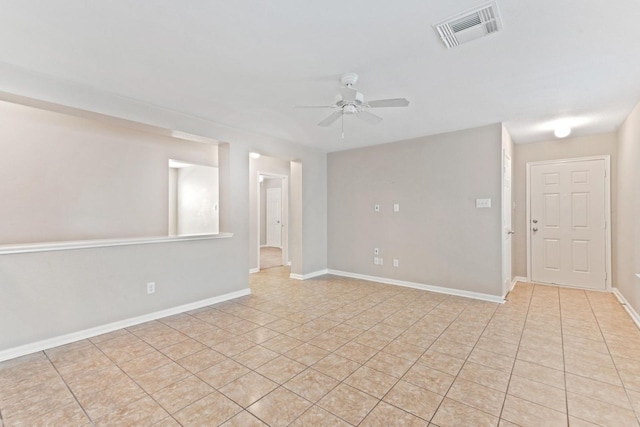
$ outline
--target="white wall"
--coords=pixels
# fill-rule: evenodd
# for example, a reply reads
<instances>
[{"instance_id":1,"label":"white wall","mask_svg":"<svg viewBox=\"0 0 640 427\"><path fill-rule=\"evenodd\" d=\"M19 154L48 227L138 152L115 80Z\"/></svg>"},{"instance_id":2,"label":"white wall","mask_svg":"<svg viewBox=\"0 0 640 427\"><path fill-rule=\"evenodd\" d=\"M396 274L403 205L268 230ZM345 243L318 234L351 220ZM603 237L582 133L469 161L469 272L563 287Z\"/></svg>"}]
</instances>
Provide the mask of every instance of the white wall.
<instances>
[{"instance_id":1,"label":"white wall","mask_svg":"<svg viewBox=\"0 0 640 427\"><path fill-rule=\"evenodd\" d=\"M501 292L501 164L502 130L500 124L353 150L330 153L328 167L329 268L342 271L499 296ZM476 209L475 198L492 198L492 208ZM382 266L373 265L374 250L377 246L384 261ZM399 203L401 212L393 213L393 203ZM392 267L392 258L399 259L399 268ZM380 204L380 212L374 212L374 204Z\"/></svg>"},{"instance_id":2,"label":"white wall","mask_svg":"<svg viewBox=\"0 0 640 427\"><path fill-rule=\"evenodd\" d=\"M617 136L617 152L618 156L617 183L618 203L615 211L616 227L616 256L614 260L614 286L617 287L637 313L640 313L640 279L636 275L640 270L640 104L638 104L619 129Z\"/></svg>"},{"instance_id":3,"label":"white wall","mask_svg":"<svg viewBox=\"0 0 640 427\"><path fill-rule=\"evenodd\" d=\"M248 288L249 251L249 151L258 151L270 156L295 160L304 165L305 175L295 169L303 187L296 190L304 200L304 210L301 204L294 209L301 214L295 220L301 230L300 235L293 236L300 245L293 260L300 275L326 268L326 154L299 144L265 137L102 92L0 64L0 98L54 108L60 108L47 103L74 107L61 110L87 116L94 112L159 127L216 139L230 144L220 156L221 203L228 200L227 205L221 205L221 231L234 233L233 238L213 240L74 250L13 255L0 255L0 299L6 309L0 310L0 351L14 347L136 316ZM157 291L153 297L144 294L145 283L151 280L157 281ZM222 170L223 164L228 165L228 172Z\"/></svg>"},{"instance_id":4,"label":"white wall","mask_svg":"<svg viewBox=\"0 0 640 427\"><path fill-rule=\"evenodd\" d=\"M602 134L590 136L560 139L537 143L515 144L514 155L516 161L512 162L514 174L515 203L514 228L516 232L513 237L514 253L514 276L527 277L527 264L526 241L527 226L526 221L526 164L530 162L604 155L611 155L611 170L616 171L617 158L615 145L617 140L615 134ZM616 209L616 178L614 173L611 180L612 208L612 216ZM615 242L615 223L613 230L613 239ZM615 249L612 255L616 256Z\"/></svg>"},{"instance_id":5,"label":"white wall","mask_svg":"<svg viewBox=\"0 0 640 427\"><path fill-rule=\"evenodd\" d=\"M194 165L177 169L176 195L177 211L177 230L179 235L208 234L214 234L219 232L219 213L218 168L209 166Z\"/></svg>"}]
</instances>

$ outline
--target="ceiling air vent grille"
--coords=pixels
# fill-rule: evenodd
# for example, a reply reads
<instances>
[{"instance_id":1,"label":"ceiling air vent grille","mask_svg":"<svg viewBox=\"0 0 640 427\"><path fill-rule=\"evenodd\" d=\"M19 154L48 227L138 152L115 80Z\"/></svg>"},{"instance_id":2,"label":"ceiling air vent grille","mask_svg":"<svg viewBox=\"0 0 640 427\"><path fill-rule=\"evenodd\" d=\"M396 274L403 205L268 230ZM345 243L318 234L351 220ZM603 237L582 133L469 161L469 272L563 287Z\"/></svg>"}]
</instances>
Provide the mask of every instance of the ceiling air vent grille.
<instances>
[{"instance_id":1,"label":"ceiling air vent grille","mask_svg":"<svg viewBox=\"0 0 640 427\"><path fill-rule=\"evenodd\" d=\"M452 17L434 25L435 30L447 48L451 48L459 45L496 32L500 30L502 26L496 3L490 2L479 6Z\"/></svg>"}]
</instances>

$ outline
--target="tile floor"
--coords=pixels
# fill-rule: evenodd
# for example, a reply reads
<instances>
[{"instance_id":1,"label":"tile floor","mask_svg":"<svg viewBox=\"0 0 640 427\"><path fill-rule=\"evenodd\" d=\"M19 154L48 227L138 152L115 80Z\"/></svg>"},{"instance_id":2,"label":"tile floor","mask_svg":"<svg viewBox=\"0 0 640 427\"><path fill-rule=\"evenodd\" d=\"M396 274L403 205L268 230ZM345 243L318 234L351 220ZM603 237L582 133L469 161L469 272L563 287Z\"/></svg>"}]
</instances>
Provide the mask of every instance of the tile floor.
<instances>
[{"instance_id":1,"label":"tile floor","mask_svg":"<svg viewBox=\"0 0 640 427\"><path fill-rule=\"evenodd\" d=\"M247 426L483 426L637 426L640 409L640 332L611 294L519 283L503 305L331 276L302 282L288 280L286 268L274 268L253 276L250 296L118 331L0 364L0 426Z\"/></svg>"}]
</instances>

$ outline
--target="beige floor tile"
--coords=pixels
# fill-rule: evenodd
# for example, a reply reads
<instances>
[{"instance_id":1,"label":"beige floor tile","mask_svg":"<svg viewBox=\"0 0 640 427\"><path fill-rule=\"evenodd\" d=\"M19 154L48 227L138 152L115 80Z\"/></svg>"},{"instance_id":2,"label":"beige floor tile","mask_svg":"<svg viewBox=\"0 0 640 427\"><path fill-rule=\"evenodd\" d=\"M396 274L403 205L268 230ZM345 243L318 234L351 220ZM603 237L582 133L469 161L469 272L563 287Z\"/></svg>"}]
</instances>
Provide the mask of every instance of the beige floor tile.
<instances>
[{"instance_id":1,"label":"beige floor tile","mask_svg":"<svg viewBox=\"0 0 640 427\"><path fill-rule=\"evenodd\" d=\"M638 421L633 411L594 399L569 392L567 392L569 415L600 425L610 426L638 427Z\"/></svg>"},{"instance_id":2,"label":"beige floor tile","mask_svg":"<svg viewBox=\"0 0 640 427\"><path fill-rule=\"evenodd\" d=\"M340 347L347 343L349 339L326 332L318 335L309 341L309 343L315 346L331 352L335 351Z\"/></svg>"},{"instance_id":3,"label":"beige floor tile","mask_svg":"<svg viewBox=\"0 0 640 427\"><path fill-rule=\"evenodd\" d=\"M573 359L566 359L565 368L565 372L585 377L608 383L613 385L622 386L622 382L618 371L613 367L603 366L595 364L577 361Z\"/></svg>"},{"instance_id":4,"label":"beige floor tile","mask_svg":"<svg viewBox=\"0 0 640 427\"><path fill-rule=\"evenodd\" d=\"M307 368L307 366L284 356L279 356L256 369L257 372L279 384L283 384Z\"/></svg>"},{"instance_id":5,"label":"beige floor tile","mask_svg":"<svg viewBox=\"0 0 640 427\"><path fill-rule=\"evenodd\" d=\"M305 365L310 366L314 364L329 354L329 352L325 350L310 344L305 343L285 353L285 356L296 361Z\"/></svg>"},{"instance_id":6,"label":"beige floor tile","mask_svg":"<svg viewBox=\"0 0 640 427\"><path fill-rule=\"evenodd\" d=\"M488 414L454 400L445 398L432 420L433 424L442 427L460 427L464 426L483 427L494 427L498 426L499 418Z\"/></svg>"},{"instance_id":7,"label":"beige floor tile","mask_svg":"<svg viewBox=\"0 0 640 427\"><path fill-rule=\"evenodd\" d=\"M92 426L92 424L80 406L75 402L65 406L55 409L42 415L22 418L15 418L6 420L6 427L14 427L51 426L75 426L77 427ZM0 426L2 424L0 419Z\"/></svg>"},{"instance_id":8,"label":"beige floor tile","mask_svg":"<svg viewBox=\"0 0 640 427\"><path fill-rule=\"evenodd\" d=\"M561 412L566 413L566 400L565 391L542 383L517 376L513 376L509 384L508 394L555 410Z\"/></svg>"},{"instance_id":9,"label":"beige floor tile","mask_svg":"<svg viewBox=\"0 0 640 427\"><path fill-rule=\"evenodd\" d=\"M616 405L629 410L633 409L630 403L624 388L595 380L568 373L566 376L566 382L567 392L575 393L611 404Z\"/></svg>"},{"instance_id":10,"label":"beige floor tile","mask_svg":"<svg viewBox=\"0 0 640 427\"><path fill-rule=\"evenodd\" d=\"M440 353L428 349L417 362L430 367L455 376L459 373L465 362L464 360L456 358Z\"/></svg>"},{"instance_id":11,"label":"beige floor tile","mask_svg":"<svg viewBox=\"0 0 640 427\"><path fill-rule=\"evenodd\" d=\"M250 406L248 409L251 413L270 426L280 426L290 424L310 407L312 403L306 400L290 391L280 387Z\"/></svg>"},{"instance_id":12,"label":"beige floor tile","mask_svg":"<svg viewBox=\"0 0 640 427\"><path fill-rule=\"evenodd\" d=\"M358 363L335 354L330 354L313 365L312 368L339 381L343 380L350 375L362 365Z\"/></svg>"},{"instance_id":13,"label":"beige floor tile","mask_svg":"<svg viewBox=\"0 0 640 427\"><path fill-rule=\"evenodd\" d=\"M401 378L413 364L411 361L389 354L383 352L379 352L364 365L396 378Z\"/></svg>"},{"instance_id":14,"label":"beige floor tile","mask_svg":"<svg viewBox=\"0 0 640 427\"><path fill-rule=\"evenodd\" d=\"M149 396L144 397L125 406L119 408L94 421L96 425L150 425L160 421L169 416L169 414Z\"/></svg>"},{"instance_id":15,"label":"beige floor tile","mask_svg":"<svg viewBox=\"0 0 640 427\"><path fill-rule=\"evenodd\" d=\"M222 394L214 390L212 393L186 407L174 414L174 418L184 427L191 426L197 427L219 425L241 412L242 408Z\"/></svg>"},{"instance_id":16,"label":"beige floor tile","mask_svg":"<svg viewBox=\"0 0 640 427\"><path fill-rule=\"evenodd\" d=\"M530 362L520 360L516 360L512 374L525 378L543 383L558 388L565 389L565 373L562 371L550 368Z\"/></svg>"},{"instance_id":17,"label":"beige floor tile","mask_svg":"<svg viewBox=\"0 0 640 427\"><path fill-rule=\"evenodd\" d=\"M290 425L293 427L348 427L352 425L325 410L317 406L313 406L298 418Z\"/></svg>"},{"instance_id":18,"label":"beige floor tile","mask_svg":"<svg viewBox=\"0 0 640 427\"><path fill-rule=\"evenodd\" d=\"M241 337L234 337L236 338L229 339L215 345L211 346L212 349L228 357L232 357L255 346L253 342Z\"/></svg>"},{"instance_id":19,"label":"beige floor tile","mask_svg":"<svg viewBox=\"0 0 640 427\"><path fill-rule=\"evenodd\" d=\"M280 335L266 341L261 344L264 347L278 353L283 354L304 343L297 339L290 337L286 335Z\"/></svg>"},{"instance_id":20,"label":"beige floor tile","mask_svg":"<svg viewBox=\"0 0 640 427\"><path fill-rule=\"evenodd\" d=\"M402 378L403 380L431 391L444 396L449 389L455 378L454 376L448 374L418 363L413 365L405 374Z\"/></svg>"},{"instance_id":21,"label":"beige floor tile","mask_svg":"<svg viewBox=\"0 0 640 427\"><path fill-rule=\"evenodd\" d=\"M247 407L278 387L278 384L254 372L249 373L235 380L218 390L224 394L242 407Z\"/></svg>"},{"instance_id":22,"label":"beige floor tile","mask_svg":"<svg viewBox=\"0 0 640 427\"><path fill-rule=\"evenodd\" d=\"M516 357L519 360L527 361L532 363L536 363L547 367L559 370L564 370L564 358L562 352L558 353L552 350L547 350L543 347L532 348L520 347Z\"/></svg>"},{"instance_id":23,"label":"beige floor tile","mask_svg":"<svg viewBox=\"0 0 640 427\"><path fill-rule=\"evenodd\" d=\"M510 376L508 373L471 362L466 362L459 374L458 377L470 381L492 388L502 392L506 392Z\"/></svg>"},{"instance_id":24,"label":"beige floor tile","mask_svg":"<svg viewBox=\"0 0 640 427\"><path fill-rule=\"evenodd\" d=\"M122 382L86 396L79 396L78 400L89 416L94 420L101 418L121 407L125 406L144 397L146 394L135 382L129 379L129 381L122 383Z\"/></svg>"},{"instance_id":25,"label":"beige floor tile","mask_svg":"<svg viewBox=\"0 0 640 427\"><path fill-rule=\"evenodd\" d=\"M154 393L152 396L166 411L172 414L213 392L213 388L195 376L190 377L173 384Z\"/></svg>"},{"instance_id":26,"label":"beige floor tile","mask_svg":"<svg viewBox=\"0 0 640 427\"><path fill-rule=\"evenodd\" d=\"M483 336L479 340L475 347L476 348L506 356L508 357L515 358L518 350L518 344L510 342L499 340Z\"/></svg>"},{"instance_id":27,"label":"beige floor tile","mask_svg":"<svg viewBox=\"0 0 640 427\"><path fill-rule=\"evenodd\" d=\"M225 356L211 349L205 349L201 351L177 360L178 365L179 364L192 373L197 373L206 369L227 359Z\"/></svg>"},{"instance_id":28,"label":"beige floor tile","mask_svg":"<svg viewBox=\"0 0 640 427\"><path fill-rule=\"evenodd\" d=\"M370 395L380 399L397 383L398 379L365 366L362 366L347 378L344 383L356 388Z\"/></svg>"},{"instance_id":29,"label":"beige floor tile","mask_svg":"<svg viewBox=\"0 0 640 427\"><path fill-rule=\"evenodd\" d=\"M259 345L257 345L242 352L233 357L233 361L234 360L251 369L255 369L260 366L278 357L278 353L274 352Z\"/></svg>"},{"instance_id":30,"label":"beige floor tile","mask_svg":"<svg viewBox=\"0 0 640 427\"><path fill-rule=\"evenodd\" d=\"M354 341L352 341L344 345L335 351L334 354L341 356L354 361L361 364L365 363L379 351Z\"/></svg>"},{"instance_id":31,"label":"beige floor tile","mask_svg":"<svg viewBox=\"0 0 640 427\"><path fill-rule=\"evenodd\" d=\"M509 357L494 353L477 348L475 348L468 357L468 361L510 373L512 370L516 359Z\"/></svg>"},{"instance_id":32,"label":"beige floor tile","mask_svg":"<svg viewBox=\"0 0 640 427\"><path fill-rule=\"evenodd\" d=\"M223 427L267 427L267 425L261 421L249 412L245 410L239 413L221 425Z\"/></svg>"},{"instance_id":33,"label":"beige floor tile","mask_svg":"<svg viewBox=\"0 0 640 427\"><path fill-rule=\"evenodd\" d=\"M153 393L177 382L186 378L192 374L174 361L170 363L162 366L161 367L138 376L132 376L133 380L148 393Z\"/></svg>"},{"instance_id":34,"label":"beige floor tile","mask_svg":"<svg viewBox=\"0 0 640 427\"><path fill-rule=\"evenodd\" d=\"M190 338L188 338L176 344L166 347L161 350L163 354L174 360L177 360L195 353L207 348L204 344Z\"/></svg>"},{"instance_id":35,"label":"beige floor tile","mask_svg":"<svg viewBox=\"0 0 640 427\"><path fill-rule=\"evenodd\" d=\"M213 387L217 389L248 373L250 370L242 365L230 359L226 359L226 360L202 371L197 374L198 377Z\"/></svg>"},{"instance_id":36,"label":"beige floor tile","mask_svg":"<svg viewBox=\"0 0 640 427\"><path fill-rule=\"evenodd\" d=\"M444 397L442 396L404 381L399 381L388 394L384 397L383 401L406 411L427 421L431 419Z\"/></svg>"},{"instance_id":37,"label":"beige floor tile","mask_svg":"<svg viewBox=\"0 0 640 427\"><path fill-rule=\"evenodd\" d=\"M284 384L283 386L311 402L316 402L339 384L339 381L336 380L311 368L309 368L296 376Z\"/></svg>"},{"instance_id":38,"label":"beige floor tile","mask_svg":"<svg viewBox=\"0 0 640 427\"><path fill-rule=\"evenodd\" d=\"M538 427L543 426L547 427L563 426L567 426L567 415L563 413L545 407L510 395L507 395L501 417L506 420L523 427Z\"/></svg>"},{"instance_id":39,"label":"beige floor tile","mask_svg":"<svg viewBox=\"0 0 640 427\"><path fill-rule=\"evenodd\" d=\"M328 330L327 332L340 337L351 340L354 339L365 331L359 328L354 327L343 323L336 326Z\"/></svg>"},{"instance_id":40,"label":"beige floor tile","mask_svg":"<svg viewBox=\"0 0 640 427\"><path fill-rule=\"evenodd\" d=\"M446 396L451 399L480 410L495 416L500 416L505 398L505 393L496 390L473 382L457 378L449 390Z\"/></svg>"},{"instance_id":41,"label":"beige floor tile","mask_svg":"<svg viewBox=\"0 0 640 427\"><path fill-rule=\"evenodd\" d=\"M317 404L324 409L344 420L354 425L358 425L374 407L379 400L355 388L345 384L340 384L321 399Z\"/></svg>"},{"instance_id":42,"label":"beige floor tile","mask_svg":"<svg viewBox=\"0 0 640 427\"><path fill-rule=\"evenodd\" d=\"M396 339L388 345L382 349L383 352L414 362L418 360L422 355L426 351L421 347L417 346L398 339Z\"/></svg>"},{"instance_id":43,"label":"beige floor tile","mask_svg":"<svg viewBox=\"0 0 640 427\"><path fill-rule=\"evenodd\" d=\"M280 335L280 333L266 327L259 327L252 330L242 335L242 337L257 344L260 344L270 339Z\"/></svg>"},{"instance_id":44,"label":"beige floor tile","mask_svg":"<svg viewBox=\"0 0 640 427\"><path fill-rule=\"evenodd\" d=\"M377 406L369 413L359 426L362 427L381 427L397 425L397 426L416 427L426 427L430 424L428 422L409 413L384 402L379 402Z\"/></svg>"},{"instance_id":45,"label":"beige floor tile","mask_svg":"<svg viewBox=\"0 0 640 427\"><path fill-rule=\"evenodd\" d=\"M160 352L154 351L155 352L148 353L142 356L120 364L119 365L122 370L132 376L139 376L159 368L172 362L172 359Z\"/></svg>"}]
</instances>

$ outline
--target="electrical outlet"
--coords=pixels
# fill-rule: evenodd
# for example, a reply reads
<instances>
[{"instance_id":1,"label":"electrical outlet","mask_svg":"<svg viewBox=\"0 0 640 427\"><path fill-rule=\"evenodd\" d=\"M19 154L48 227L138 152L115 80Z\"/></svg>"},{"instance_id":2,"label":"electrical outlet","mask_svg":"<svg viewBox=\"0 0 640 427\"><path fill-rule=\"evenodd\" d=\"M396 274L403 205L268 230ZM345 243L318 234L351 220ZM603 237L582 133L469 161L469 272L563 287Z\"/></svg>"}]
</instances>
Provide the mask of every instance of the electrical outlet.
<instances>
[{"instance_id":1,"label":"electrical outlet","mask_svg":"<svg viewBox=\"0 0 640 427\"><path fill-rule=\"evenodd\" d=\"M147 285L147 294L154 294L155 292L155 282L148 282Z\"/></svg>"},{"instance_id":2,"label":"electrical outlet","mask_svg":"<svg viewBox=\"0 0 640 427\"><path fill-rule=\"evenodd\" d=\"M393 267L399 267L399 260L397 259L393 259Z\"/></svg>"},{"instance_id":3,"label":"electrical outlet","mask_svg":"<svg viewBox=\"0 0 640 427\"><path fill-rule=\"evenodd\" d=\"M380 210L380 205L378 204L374 204L374 210L375 212L379 212Z\"/></svg>"},{"instance_id":4,"label":"electrical outlet","mask_svg":"<svg viewBox=\"0 0 640 427\"><path fill-rule=\"evenodd\" d=\"M379 248L374 248L374 255L379 255Z\"/></svg>"},{"instance_id":5,"label":"electrical outlet","mask_svg":"<svg viewBox=\"0 0 640 427\"><path fill-rule=\"evenodd\" d=\"M381 256L378 260L378 265L383 265L383 259Z\"/></svg>"}]
</instances>

